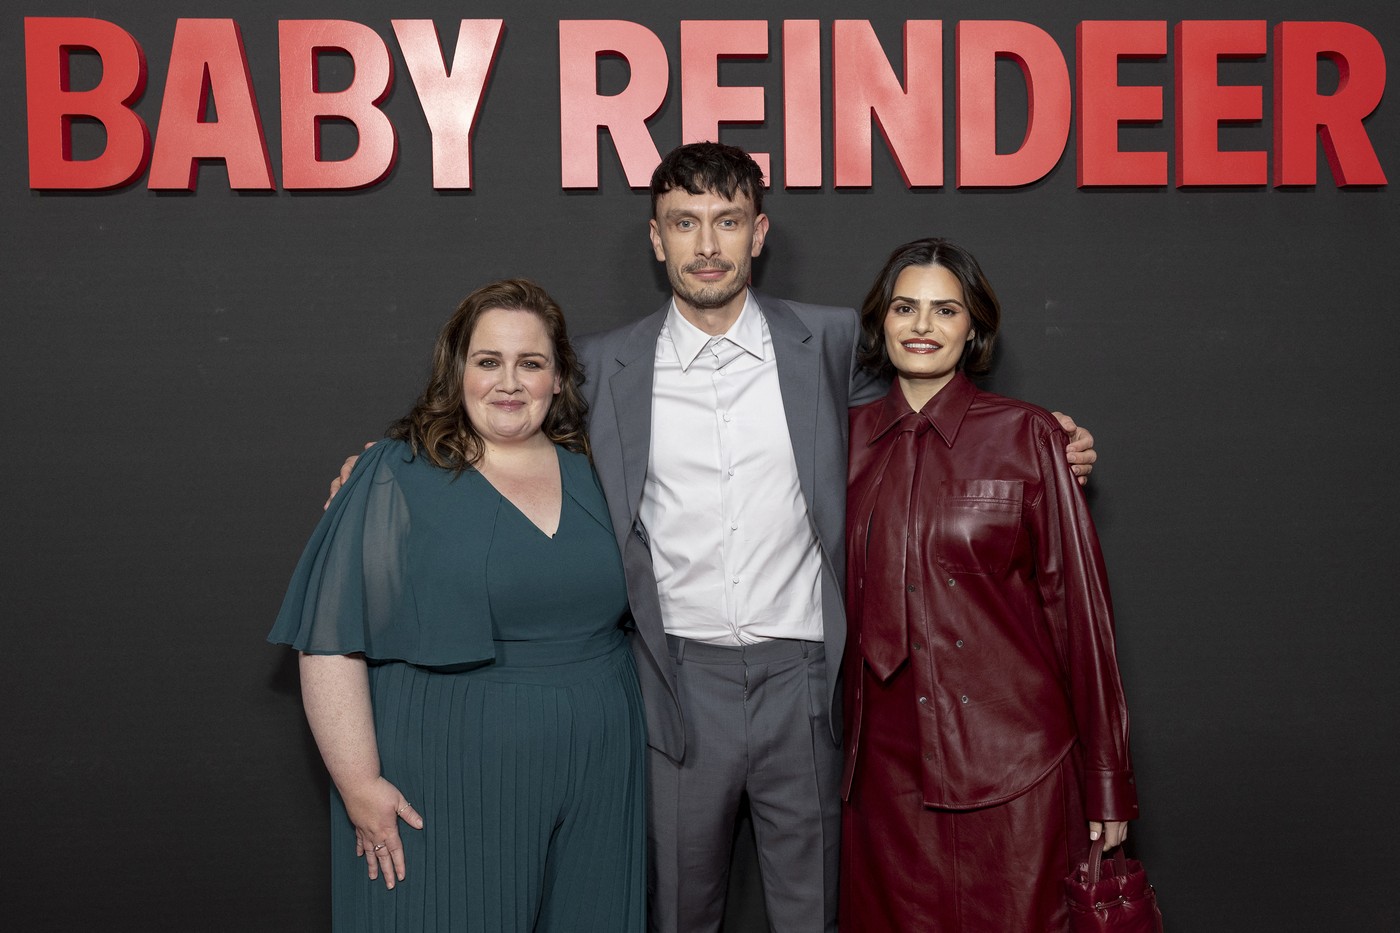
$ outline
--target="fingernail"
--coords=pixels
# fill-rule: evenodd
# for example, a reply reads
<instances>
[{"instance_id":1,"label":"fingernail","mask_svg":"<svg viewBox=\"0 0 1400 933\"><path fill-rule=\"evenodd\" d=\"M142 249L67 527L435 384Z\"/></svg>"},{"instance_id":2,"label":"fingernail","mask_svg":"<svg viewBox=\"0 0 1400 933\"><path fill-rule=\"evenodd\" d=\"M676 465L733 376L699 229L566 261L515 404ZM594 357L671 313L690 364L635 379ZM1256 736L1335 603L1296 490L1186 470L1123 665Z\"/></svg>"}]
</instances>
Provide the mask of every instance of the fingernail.
<instances>
[{"instance_id":1,"label":"fingernail","mask_svg":"<svg viewBox=\"0 0 1400 933\"><path fill-rule=\"evenodd\" d=\"M1091 831L1089 835L1091 840L1097 840L1100 834L1095 831Z\"/></svg>"}]
</instances>

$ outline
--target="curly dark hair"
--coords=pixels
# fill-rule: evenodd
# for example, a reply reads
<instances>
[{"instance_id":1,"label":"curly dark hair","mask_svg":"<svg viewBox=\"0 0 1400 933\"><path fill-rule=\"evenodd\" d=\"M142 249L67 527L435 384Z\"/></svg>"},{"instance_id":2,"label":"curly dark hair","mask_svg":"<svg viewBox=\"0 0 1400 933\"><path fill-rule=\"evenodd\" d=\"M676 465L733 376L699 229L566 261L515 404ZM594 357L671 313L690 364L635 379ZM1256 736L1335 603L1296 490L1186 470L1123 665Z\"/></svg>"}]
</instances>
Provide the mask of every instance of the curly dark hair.
<instances>
[{"instance_id":1,"label":"curly dark hair","mask_svg":"<svg viewBox=\"0 0 1400 933\"><path fill-rule=\"evenodd\" d=\"M898 277L907 267L936 265L947 269L961 284L966 305L975 325L975 334L965 347L958 368L974 375L984 374L989 371L1000 320L999 301L975 257L965 249L944 238L925 238L901 245L892 252L871 287L860 308L861 339L856 361L868 370L886 379L894 378L894 369L885 346L884 322Z\"/></svg>"},{"instance_id":2,"label":"curly dark hair","mask_svg":"<svg viewBox=\"0 0 1400 933\"><path fill-rule=\"evenodd\" d=\"M693 195L715 192L727 200L735 200L737 194L747 195L757 213L762 213L763 173L751 156L742 149L715 142L697 142L678 147L668 152L654 171L650 182L652 215L655 216L657 200L668 191L681 188Z\"/></svg>"},{"instance_id":3,"label":"curly dark hair","mask_svg":"<svg viewBox=\"0 0 1400 933\"><path fill-rule=\"evenodd\" d=\"M472 334L482 314L497 309L526 311L540 318L553 343L554 361L562 390L552 398L541 429L550 440L574 452L591 455L585 428L587 405L579 389L583 376L568 337L562 309L540 286L524 278L495 281L476 289L462 301L437 338L429 380L412 410L389 427L388 437L408 441L415 455L422 453L437 467L462 472L478 463L484 452L484 443L464 409L463 378Z\"/></svg>"}]
</instances>

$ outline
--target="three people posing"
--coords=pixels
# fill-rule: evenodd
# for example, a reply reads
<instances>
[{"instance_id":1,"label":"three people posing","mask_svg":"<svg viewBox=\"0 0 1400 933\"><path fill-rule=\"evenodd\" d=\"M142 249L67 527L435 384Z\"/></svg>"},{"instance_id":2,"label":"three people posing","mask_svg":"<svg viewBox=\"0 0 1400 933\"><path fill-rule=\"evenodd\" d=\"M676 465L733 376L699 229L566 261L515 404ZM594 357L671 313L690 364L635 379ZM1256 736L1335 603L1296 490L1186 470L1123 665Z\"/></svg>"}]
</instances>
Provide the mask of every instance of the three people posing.
<instances>
[{"instance_id":1,"label":"three people posing","mask_svg":"<svg viewBox=\"0 0 1400 933\"><path fill-rule=\"evenodd\" d=\"M864 660L857 643L848 649L843 597L848 409L881 398L885 381L862 365L862 332L854 312L769 298L748 288L750 265L767 235L761 172L742 150L701 142L669 153L653 176L651 241L672 285L671 301L646 319L579 342L593 458L602 486L631 606L632 644L647 722L650 922L655 931L706 931L719 929L735 816L745 796L753 812L765 901L774 931L835 930L842 760L836 689L843 658ZM1068 454L1085 473L1093 459L1089 436L1080 430ZM1067 477L1063 435L1051 424L1043 435ZM879 728L866 711L863 744ZM860 751L855 768L858 774L874 756Z\"/></svg>"}]
</instances>

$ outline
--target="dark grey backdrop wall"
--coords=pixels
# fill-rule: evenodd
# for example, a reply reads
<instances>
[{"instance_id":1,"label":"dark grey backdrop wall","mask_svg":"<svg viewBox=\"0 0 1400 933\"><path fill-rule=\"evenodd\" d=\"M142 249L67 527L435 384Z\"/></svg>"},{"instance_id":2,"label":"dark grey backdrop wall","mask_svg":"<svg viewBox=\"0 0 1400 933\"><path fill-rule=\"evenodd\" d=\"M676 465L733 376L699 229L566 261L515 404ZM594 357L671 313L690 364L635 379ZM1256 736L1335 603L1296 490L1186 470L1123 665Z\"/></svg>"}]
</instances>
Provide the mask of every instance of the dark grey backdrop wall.
<instances>
[{"instance_id":1,"label":"dark grey backdrop wall","mask_svg":"<svg viewBox=\"0 0 1400 933\"><path fill-rule=\"evenodd\" d=\"M576 4L297 2L229 5L193 0L60 4L7 1L0 27L0 377L3 381L3 739L0 921L12 930L305 930L326 926L326 780L301 718L293 659L262 641L337 464L404 410L418 391L435 331L462 294L489 278L526 273L559 297L579 333L620 322L657 307L665 288L645 241L646 194L629 190L610 144L603 143L599 191L559 189L557 24L560 17L632 19L658 34L671 56L672 96L649 126L661 151L680 142L678 13L633 0ZM1091 494L1113 577L1144 809L1132 843L1151 868L1174 933L1398 929L1400 914L1389 888L1399 859L1400 695L1395 607L1400 317L1400 204L1389 187L1339 191L1321 158L1317 187L1077 190L1073 148L1043 181L1016 190L955 190L950 101L946 187L907 191L877 134L872 188L840 190L825 188L771 192L773 231L756 279L769 292L822 303L857 303L888 247L921 234L951 235L981 256L1005 303L1007 326L993 388L1068 411L1093 429L1103 458ZM394 51L397 81L385 107L400 135L398 168L381 184L360 192L235 194L220 164L201 168L196 194L155 194L140 182L106 193L39 193L28 190L22 16L90 15L118 23L146 48L150 76L137 112L155 126L177 17L237 18L279 179L277 19L336 17L370 25ZM725 128L724 141L782 154L780 20L831 20L868 16L896 62L905 18L964 19L1016 19L1042 26L1071 57L1080 19L1342 20L1364 26L1392 56L1400 47L1400 9L1390 2L1197 2L864 4L855 14L834 2L718 0L688 14L771 21L769 59L725 63L722 82L768 88L768 123ZM475 135L475 191L433 191L428 132L388 21L433 17L450 47L459 17L504 17L506 31ZM1125 64L1124 80L1167 87L1164 122L1123 130L1124 148L1172 151L1172 59ZM1400 118L1392 92L1366 124L1389 177L1400 174ZM1264 85L1268 114L1271 58L1225 65L1227 81ZM1223 134L1230 148L1270 149L1269 117ZM1017 133L1025 94L1005 71L1002 131ZM619 87L626 72L607 64L601 77ZM761 928L746 909L731 929Z\"/></svg>"}]
</instances>

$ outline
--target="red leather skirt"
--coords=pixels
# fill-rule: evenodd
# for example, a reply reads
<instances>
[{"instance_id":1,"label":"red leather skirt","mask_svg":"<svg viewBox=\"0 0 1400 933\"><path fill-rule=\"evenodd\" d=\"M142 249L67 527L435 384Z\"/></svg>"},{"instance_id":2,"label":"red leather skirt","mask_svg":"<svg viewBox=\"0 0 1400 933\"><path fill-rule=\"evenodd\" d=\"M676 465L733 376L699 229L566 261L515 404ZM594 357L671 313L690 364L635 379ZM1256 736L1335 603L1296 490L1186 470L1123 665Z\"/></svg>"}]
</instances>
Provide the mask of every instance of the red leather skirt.
<instances>
[{"instance_id":1,"label":"red leather skirt","mask_svg":"<svg viewBox=\"0 0 1400 933\"><path fill-rule=\"evenodd\" d=\"M999 805L962 812L924 807L918 771L922 753L917 731L915 678L907 666L882 685L864 671L864 721L860 752L849 801L844 809L841 859L840 926L842 933L1064 933L1068 922L1062 895L1062 880L1087 854L1088 840L1079 779L1073 751L1025 793Z\"/></svg>"}]
</instances>

